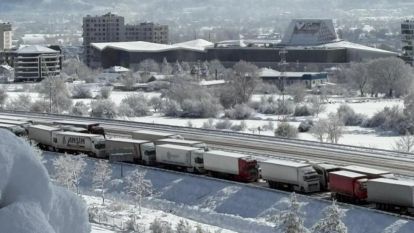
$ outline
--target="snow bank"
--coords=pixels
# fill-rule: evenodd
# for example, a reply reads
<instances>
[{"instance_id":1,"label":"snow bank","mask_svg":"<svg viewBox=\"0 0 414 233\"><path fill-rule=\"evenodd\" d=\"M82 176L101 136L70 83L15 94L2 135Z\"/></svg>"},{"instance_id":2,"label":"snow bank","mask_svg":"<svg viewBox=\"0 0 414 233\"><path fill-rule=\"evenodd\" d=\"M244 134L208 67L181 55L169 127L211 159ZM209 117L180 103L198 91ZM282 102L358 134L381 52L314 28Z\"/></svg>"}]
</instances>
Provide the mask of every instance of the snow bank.
<instances>
[{"instance_id":1,"label":"snow bank","mask_svg":"<svg viewBox=\"0 0 414 233\"><path fill-rule=\"evenodd\" d=\"M88 217L85 205L80 201L78 197L66 190L53 186L46 170L37 159L29 145L5 130L0 130L0 222L0 232L27 233L53 233L90 232L90 226L88 222Z\"/></svg>"}]
</instances>

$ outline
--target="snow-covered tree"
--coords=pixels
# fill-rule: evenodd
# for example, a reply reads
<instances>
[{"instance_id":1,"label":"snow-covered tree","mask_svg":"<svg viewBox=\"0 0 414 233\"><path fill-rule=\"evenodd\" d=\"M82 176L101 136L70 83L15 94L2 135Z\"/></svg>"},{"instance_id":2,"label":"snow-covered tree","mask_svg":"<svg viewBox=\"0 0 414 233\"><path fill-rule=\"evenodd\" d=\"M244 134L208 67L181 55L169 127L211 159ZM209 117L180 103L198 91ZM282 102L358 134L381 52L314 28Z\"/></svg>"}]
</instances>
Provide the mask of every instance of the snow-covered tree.
<instances>
[{"instance_id":1,"label":"snow-covered tree","mask_svg":"<svg viewBox=\"0 0 414 233\"><path fill-rule=\"evenodd\" d=\"M304 225L304 215L302 211L300 209L301 207L299 202L298 201L295 193L292 193L290 197L289 207L288 210L284 211L278 216L276 217L277 225L277 230L280 230L285 233L309 233L309 231Z\"/></svg>"},{"instance_id":2,"label":"snow-covered tree","mask_svg":"<svg viewBox=\"0 0 414 233\"><path fill-rule=\"evenodd\" d=\"M134 199L136 207L137 205L139 209L139 214L141 214L141 210L142 202L143 198L144 198L151 195L152 193L152 184L150 180L145 179L146 171L135 170L126 178L127 186L127 193Z\"/></svg>"},{"instance_id":3,"label":"snow-covered tree","mask_svg":"<svg viewBox=\"0 0 414 233\"><path fill-rule=\"evenodd\" d=\"M84 160L84 156L80 155L78 156L74 156L65 154L60 156L52 162L54 166L55 172L55 178L57 182L71 190L75 190L78 195L80 193L79 190L80 179L82 174L84 171L86 166L86 162Z\"/></svg>"},{"instance_id":4,"label":"snow-covered tree","mask_svg":"<svg viewBox=\"0 0 414 233\"><path fill-rule=\"evenodd\" d=\"M337 114L332 114L332 113L328 115L327 124L327 131L328 139L329 139L331 143L337 144L339 140L343 135L344 124L342 120Z\"/></svg>"},{"instance_id":5,"label":"snow-covered tree","mask_svg":"<svg viewBox=\"0 0 414 233\"><path fill-rule=\"evenodd\" d=\"M42 80L38 87L39 88L39 92L49 103L49 112L54 113L61 113L68 110L72 105L72 99L70 98L70 94L64 79L58 76L51 75L53 76L49 76Z\"/></svg>"},{"instance_id":6,"label":"snow-covered tree","mask_svg":"<svg viewBox=\"0 0 414 233\"><path fill-rule=\"evenodd\" d=\"M312 114L316 115L317 118L321 112L325 111L326 107L324 104L323 100L321 96L313 96L310 100L310 107Z\"/></svg>"},{"instance_id":7,"label":"snow-covered tree","mask_svg":"<svg viewBox=\"0 0 414 233\"><path fill-rule=\"evenodd\" d=\"M111 119L116 117L117 113L116 111L116 107L115 103L109 100L97 100L91 102L91 109L90 116L93 117L107 118Z\"/></svg>"},{"instance_id":8,"label":"snow-covered tree","mask_svg":"<svg viewBox=\"0 0 414 233\"><path fill-rule=\"evenodd\" d=\"M104 160L100 160L96 165L95 169L93 173L93 184L94 188L100 191L100 194L102 199L102 203L104 206L105 202L105 194L107 186L107 184L111 181L112 171L110 166L108 162Z\"/></svg>"},{"instance_id":9,"label":"snow-covered tree","mask_svg":"<svg viewBox=\"0 0 414 233\"><path fill-rule=\"evenodd\" d=\"M173 75L181 74L183 73L183 69L181 65L177 60L173 67L172 72Z\"/></svg>"},{"instance_id":10,"label":"snow-covered tree","mask_svg":"<svg viewBox=\"0 0 414 233\"><path fill-rule=\"evenodd\" d=\"M123 98L119 106L118 111L120 115L128 117L137 117L149 115L150 111L148 104L148 101L144 95L142 94L133 94Z\"/></svg>"},{"instance_id":11,"label":"snow-covered tree","mask_svg":"<svg viewBox=\"0 0 414 233\"><path fill-rule=\"evenodd\" d=\"M2 109L6 101L8 96L5 88L0 88L0 109Z\"/></svg>"},{"instance_id":12,"label":"snow-covered tree","mask_svg":"<svg viewBox=\"0 0 414 233\"><path fill-rule=\"evenodd\" d=\"M172 73L173 69L169 63L168 62L166 58L164 58L162 63L161 66L161 73L165 75L170 75Z\"/></svg>"},{"instance_id":13,"label":"snow-covered tree","mask_svg":"<svg viewBox=\"0 0 414 233\"><path fill-rule=\"evenodd\" d=\"M326 119L320 119L319 121L315 122L310 131L312 135L313 136L319 140L320 142L324 142L324 141L327 136L327 127L328 123Z\"/></svg>"},{"instance_id":14,"label":"snow-covered tree","mask_svg":"<svg viewBox=\"0 0 414 233\"><path fill-rule=\"evenodd\" d=\"M151 233L173 233L174 231L171 226L171 224L167 222L161 221L157 218L150 224L150 225L149 229Z\"/></svg>"},{"instance_id":15,"label":"snow-covered tree","mask_svg":"<svg viewBox=\"0 0 414 233\"><path fill-rule=\"evenodd\" d=\"M188 222L182 219L177 223L175 231L177 233L191 233L191 228Z\"/></svg>"},{"instance_id":16,"label":"snow-covered tree","mask_svg":"<svg viewBox=\"0 0 414 233\"><path fill-rule=\"evenodd\" d=\"M414 152L414 136L410 134L407 131L406 135L402 136L400 139L396 141L394 149L397 151L401 152L412 153Z\"/></svg>"},{"instance_id":17,"label":"snow-covered tree","mask_svg":"<svg viewBox=\"0 0 414 233\"><path fill-rule=\"evenodd\" d=\"M313 233L348 233L346 225L340 220L345 216L344 212L341 208L337 206L335 201L333 201L331 206L326 207L323 212L323 216L325 216L320 220L318 221L312 229Z\"/></svg>"}]
</instances>

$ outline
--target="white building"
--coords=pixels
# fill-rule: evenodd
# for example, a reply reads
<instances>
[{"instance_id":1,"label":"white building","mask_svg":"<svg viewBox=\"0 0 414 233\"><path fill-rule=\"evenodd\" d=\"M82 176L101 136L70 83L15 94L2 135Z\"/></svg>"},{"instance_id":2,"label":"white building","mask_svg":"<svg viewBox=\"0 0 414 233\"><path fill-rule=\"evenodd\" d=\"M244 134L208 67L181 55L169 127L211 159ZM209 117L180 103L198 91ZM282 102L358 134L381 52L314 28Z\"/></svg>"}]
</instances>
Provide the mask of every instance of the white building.
<instances>
[{"instance_id":1,"label":"white building","mask_svg":"<svg viewBox=\"0 0 414 233\"><path fill-rule=\"evenodd\" d=\"M9 50L12 48L12 27L10 23L0 23L0 51Z\"/></svg>"}]
</instances>

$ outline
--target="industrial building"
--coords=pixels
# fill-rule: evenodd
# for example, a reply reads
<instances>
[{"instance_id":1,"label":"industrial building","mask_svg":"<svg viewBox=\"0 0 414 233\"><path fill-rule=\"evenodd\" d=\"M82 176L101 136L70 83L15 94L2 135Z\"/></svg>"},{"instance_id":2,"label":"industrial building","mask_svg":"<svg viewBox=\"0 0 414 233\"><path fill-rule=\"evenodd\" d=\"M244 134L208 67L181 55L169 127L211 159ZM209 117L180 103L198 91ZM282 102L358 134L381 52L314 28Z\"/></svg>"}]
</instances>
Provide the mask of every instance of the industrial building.
<instances>
[{"instance_id":1,"label":"industrial building","mask_svg":"<svg viewBox=\"0 0 414 233\"><path fill-rule=\"evenodd\" d=\"M401 30L402 50L402 56L408 63L413 64L414 58L414 20L406 20L402 22L401 26Z\"/></svg>"},{"instance_id":2,"label":"industrial building","mask_svg":"<svg viewBox=\"0 0 414 233\"><path fill-rule=\"evenodd\" d=\"M194 62L207 60L208 61L218 59L224 66L229 67L242 60L253 63L260 67L267 67L278 68L278 63L283 59L289 64L297 69L301 69L311 64L324 68L352 62L357 62L377 58L391 56L398 56L396 53L349 42L340 39L336 34L332 20L324 19L298 19L292 21L286 31L282 40L238 40L213 43L203 40L196 40L170 45L165 45L153 43L137 42L111 43L93 43L92 47L100 54L101 66L105 68L117 65L127 67L131 67L146 59L152 59L160 63L165 58L171 62L179 61Z\"/></svg>"},{"instance_id":3,"label":"industrial building","mask_svg":"<svg viewBox=\"0 0 414 233\"><path fill-rule=\"evenodd\" d=\"M10 64L14 69L14 82L36 81L40 81L46 77L51 76L56 76L60 75L62 65L61 56L61 52L47 47L36 45L24 47L10 53L8 58Z\"/></svg>"},{"instance_id":4,"label":"industrial building","mask_svg":"<svg viewBox=\"0 0 414 233\"><path fill-rule=\"evenodd\" d=\"M12 27L10 23L0 23L0 51L9 50L12 48Z\"/></svg>"},{"instance_id":5,"label":"industrial building","mask_svg":"<svg viewBox=\"0 0 414 233\"><path fill-rule=\"evenodd\" d=\"M168 43L168 26L151 23L143 23L136 25L125 25L125 18L111 13L106 14L101 16L91 16L89 15L83 18L83 36L84 56L84 60L87 65L91 67L100 67L100 62L99 57L101 56L99 52L91 47L91 43L114 42L137 41L144 41L164 44Z\"/></svg>"}]
</instances>

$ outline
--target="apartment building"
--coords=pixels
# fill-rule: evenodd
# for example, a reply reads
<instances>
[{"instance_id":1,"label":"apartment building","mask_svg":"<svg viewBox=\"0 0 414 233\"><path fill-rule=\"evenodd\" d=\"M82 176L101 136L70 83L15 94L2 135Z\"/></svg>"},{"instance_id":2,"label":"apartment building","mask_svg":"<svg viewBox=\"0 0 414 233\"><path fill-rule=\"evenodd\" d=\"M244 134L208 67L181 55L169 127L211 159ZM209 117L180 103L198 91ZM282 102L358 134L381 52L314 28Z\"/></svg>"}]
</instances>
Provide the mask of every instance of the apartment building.
<instances>
[{"instance_id":1,"label":"apartment building","mask_svg":"<svg viewBox=\"0 0 414 233\"><path fill-rule=\"evenodd\" d=\"M9 50L12 48L12 25L9 23L0 23L0 51Z\"/></svg>"},{"instance_id":2,"label":"apartment building","mask_svg":"<svg viewBox=\"0 0 414 233\"><path fill-rule=\"evenodd\" d=\"M138 41L144 41L158 43L168 43L168 26L151 23L143 23L135 25L125 25L125 18L111 13L106 14L101 16L87 16L83 18L83 36L84 56L84 60L87 65L91 67L100 67L99 51L95 50L91 47L91 43L115 42Z\"/></svg>"},{"instance_id":3,"label":"apartment building","mask_svg":"<svg viewBox=\"0 0 414 233\"><path fill-rule=\"evenodd\" d=\"M408 62L408 63L413 64L414 58L414 20L404 20L401 25L401 30L402 50L402 58Z\"/></svg>"}]
</instances>

